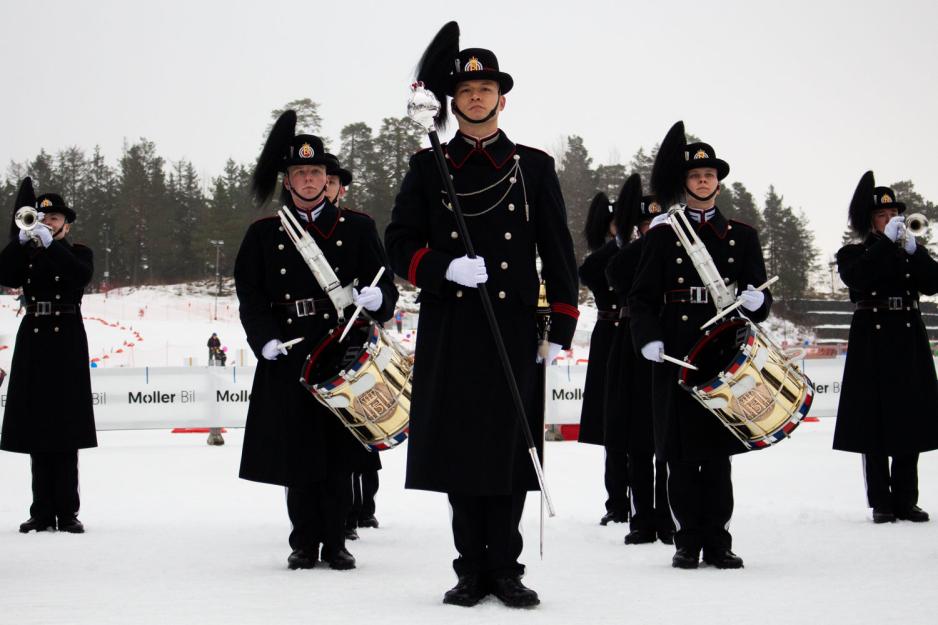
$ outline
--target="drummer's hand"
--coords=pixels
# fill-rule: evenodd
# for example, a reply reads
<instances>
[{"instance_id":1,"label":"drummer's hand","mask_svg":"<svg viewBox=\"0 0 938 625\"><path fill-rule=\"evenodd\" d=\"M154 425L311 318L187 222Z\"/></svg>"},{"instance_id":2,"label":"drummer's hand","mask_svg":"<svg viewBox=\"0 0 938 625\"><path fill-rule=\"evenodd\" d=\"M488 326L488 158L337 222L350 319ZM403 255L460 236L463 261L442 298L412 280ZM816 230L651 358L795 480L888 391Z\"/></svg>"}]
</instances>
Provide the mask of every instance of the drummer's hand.
<instances>
[{"instance_id":1,"label":"drummer's hand","mask_svg":"<svg viewBox=\"0 0 938 625\"><path fill-rule=\"evenodd\" d=\"M264 358L271 361L276 360L281 355L285 355L288 353L286 348L280 340L276 339L272 339L265 344L262 349L262 354Z\"/></svg>"},{"instance_id":2,"label":"drummer's hand","mask_svg":"<svg viewBox=\"0 0 938 625\"><path fill-rule=\"evenodd\" d=\"M663 358L661 357L664 351L664 345L662 341L658 340L655 341L651 341L641 348L642 356L648 360L654 362L663 362Z\"/></svg>"},{"instance_id":3,"label":"drummer's hand","mask_svg":"<svg viewBox=\"0 0 938 625\"><path fill-rule=\"evenodd\" d=\"M750 311L756 311L764 304L765 296L763 292L755 289L752 284L747 285L747 289L740 294L740 298L742 302L741 306Z\"/></svg>"},{"instance_id":4,"label":"drummer's hand","mask_svg":"<svg viewBox=\"0 0 938 625\"><path fill-rule=\"evenodd\" d=\"M552 342L548 342L547 353L547 364L552 364L562 350L562 345ZM539 352L536 358L536 364L541 364L544 360Z\"/></svg>"},{"instance_id":5,"label":"drummer's hand","mask_svg":"<svg viewBox=\"0 0 938 625\"><path fill-rule=\"evenodd\" d=\"M884 235L892 241L895 242L899 235L904 224L904 217L898 215L890 219L884 229Z\"/></svg>"},{"instance_id":6,"label":"drummer's hand","mask_svg":"<svg viewBox=\"0 0 938 625\"><path fill-rule=\"evenodd\" d=\"M365 309L371 311L375 311L379 309L383 301L383 293L379 287L366 286L359 291L353 287L353 301L356 306L361 306Z\"/></svg>"},{"instance_id":7,"label":"drummer's hand","mask_svg":"<svg viewBox=\"0 0 938 625\"><path fill-rule=\"evenodd\" d=\"M480 256L471 259L467 256L463 256L452 260L446 271L445 275L446 279L466 287L476 288L478 284L486 283L488 277L485 266L484 259Z\"/></svg>"}]
</instances>

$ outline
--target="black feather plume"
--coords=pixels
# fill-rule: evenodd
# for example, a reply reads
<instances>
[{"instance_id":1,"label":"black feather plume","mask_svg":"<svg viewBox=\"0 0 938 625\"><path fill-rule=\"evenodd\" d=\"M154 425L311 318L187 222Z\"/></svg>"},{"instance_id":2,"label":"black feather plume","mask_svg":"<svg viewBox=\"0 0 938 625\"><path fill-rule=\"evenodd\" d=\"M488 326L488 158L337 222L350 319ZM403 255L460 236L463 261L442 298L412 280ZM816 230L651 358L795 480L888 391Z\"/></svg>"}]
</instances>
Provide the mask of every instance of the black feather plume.
<instances>
[{"instance_id":1,"label":"black feather plume","mask_svg":"<svg viewBox=\"0 0 938 625\"><path fill-rule=\"evenodd\" d=\"M423 53L416 70L416 80L423 82L425 87L432 92L440 103L440 110L435 119L439 127L443 128L446 124L448 111L447 98L450 76L454 70L454 62L459 52L459 27L457 21L450 21L443 26Z\"/></svg>"},{"instance_id":2,"label":"black feather plume","mask_svg":"<svg viewBox=\"0 0 938 625\"><path fill-rule=\"evenodd\" d=\"M596 251L604 245L609 232L609 225L612 220L612 213L610 210L610 202L608 196L603 192L599 192L594 196L589 207L584 227L583 234L588 246L591 251Z\"/></svg>"},{"instance_id":3,"label":"black feather plume","mask_svg":"<svg viewBox=\"0 0 938 625\"><path fill-rule=\"evenodd\" d=\"M297 116L295 110L287 110L282 113L273 126L258 160L252 179L252 190L258 206L264 205L272 196L281 170L283 160L290 142L295 135Z\"/></svg>"},{"instance_id":4,"label":"black feather plume","mask_svg":"<svg viewBox=\"0 0 938 625\"><path fill-rule=\"evenodd\" d=\"M19 229L15 223L15 215L19 208L26 206L35 207L36 203L36 196L32 181L30 177L25 177L21 183L12 210L10 227L10 239L17 239L19 235Z\"/></svg>"},{"instance_id":5,"label":"black feather plume","mask_svg":"<svg viewBox=\"0 0 938 625\"><path fill-rule=\"evenodd\" d=\"M678 121L670 129L661 143L651 172L651 187L663 209L667 210L672 205L683 200L686 181L686 175L684 166L686 142L685 131L683 121Z\"/></svg>"},{"instance_id":6,"label":"black feather plume","mask_svg":"<svg viewBox=\"0 0 938 625\"><path fill-rule=\"evenodd\" d=\"M616 201L615 210L615 220L617 235L625 244L632 240L633 229L638 224L641 200L643 196L641 178L639 174L635 173L627 178Z\"/></svg>"},{"instance_id":7,"label":"black feather plume","mask_svg":"<svg viewBox=\"0 0 938 625\"><path fill-rule=\"evenodd\" d=\"M871 229L871 213L870 208L873 200L875 185L874 175L872 171L867 171L862 176L856 188L849 207L849 222L852 229L861 236L865 236Z\"/></svg>"}]
</instances>

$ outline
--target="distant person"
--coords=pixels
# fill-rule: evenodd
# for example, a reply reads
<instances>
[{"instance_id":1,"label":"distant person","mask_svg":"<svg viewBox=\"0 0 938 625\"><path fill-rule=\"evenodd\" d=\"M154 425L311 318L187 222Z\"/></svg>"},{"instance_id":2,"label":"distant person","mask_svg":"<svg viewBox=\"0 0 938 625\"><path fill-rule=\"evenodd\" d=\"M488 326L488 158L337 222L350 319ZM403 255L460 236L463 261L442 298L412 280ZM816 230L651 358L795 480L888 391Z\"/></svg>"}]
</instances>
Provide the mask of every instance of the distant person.
<instances>
[{"instance_id":1,"label":"distant person","mask_svg":"<svg viewBox=\"0 0 938 625\"><path fill-rule=\"evenodd\" d=\"M395 322L398 334L402 333L403 318L404 314L402 310L398 309L395 314Z\"/></svg>"},{"instance_id":2,"label":"distant person","mask_svg":"<svg viewBox=\"0 0 938 625\"><path fill-rule=\"evenodd\" d=\"M876 187L872 171L862 176L849 208L850 226L864 241L842 247L837 254L838 270L856 308L852 318L833 443L834 449L862 454L868 504L875 524L899 521L927 522L930 515L918 506L918 453L938 449L938 384L927 332L919 307L919 296L938 294L938 264L907 230L902 214L906 208L889 187Z\"/></svg>"},{"instance_id":3,"label":"distant person","mask_svg":"<svg viewBox=\"0 0 938 625\"><path fill-rule=\"evenodd\" d=\"M208 358L209 366L214 365L217 358L217 354L220 350L221 346L221 342L216 333L213 332L207 343L208 351Z\"/></svg>"},{"instance_id":4,"label":"distant person","mask_svg":"<svg viewBox=\"0 0 938 625\"><path fill-rule=\"evenodd\" d=\"M97 447L90 380L88 346L80 308L84 289L90 282L93 271L93 253L88 247L68 242L66 238L77 215L58 194L47 193L35 198L30 178L26 178L20 187L14 210L27 205L37 207L41 224L28 233L11 224L10 241L0 254L0 285L22 289L27 301L26 312L17 334L10 374L10 381L0 437L0 450L30 454L33 498L29 519L20 525L20 532L57 530L81 534L85 529L78 519L79 505L78 449Z\"/></svg>"}]
</instances>

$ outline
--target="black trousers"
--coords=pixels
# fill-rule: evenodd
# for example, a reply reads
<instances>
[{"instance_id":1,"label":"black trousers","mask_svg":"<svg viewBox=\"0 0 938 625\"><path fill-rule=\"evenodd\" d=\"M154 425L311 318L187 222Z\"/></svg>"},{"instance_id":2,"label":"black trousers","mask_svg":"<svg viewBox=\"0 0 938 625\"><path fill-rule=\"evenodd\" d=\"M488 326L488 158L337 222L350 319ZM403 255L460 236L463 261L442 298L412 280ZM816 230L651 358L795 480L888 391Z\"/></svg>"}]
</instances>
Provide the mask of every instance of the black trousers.
<instances>
[{"instance_id":1,"label":"black trousers","mask_svg":"<svg viewBox=\"0 0 938 625\"><path fill-rule=\"evenodd\" d=\"M675 545L677 549L686 548L694 551L732 549L732 537L727 529L734 507L730 457L720 457L700 463L679 461L668 462L668 495L671 509L676 522Z\"/></svg>"},{"instance_id":2,"label":"black trousers","mask_svg":"<svg viewBox=\"0 0 938 625\"><path fill-rule=\"evenodd\" d=\"M452 525L454 541L459 557L452 562L456 575L479 574L492 578L514 575L524 575L524 566L518 562L523 546L520 525L526 494L522 492L503 496L477 496L448 493L452 510Z\"/></svg>"},{"instance_id":3,"label":"black trousers","mask_svg":"<svg viewBox=\"0 0 938 625\"><path fill-rule=\"evenodd\" d=\"M626 452L606 447L604 482L607 493L605 505L607 513L612 513L624 520L628 517L630 509L629 486L629 458Z\"/></svg>"},{"instance_id":4,"label":"black trousers","mask_svg":"<svg viewBox=\"0 0 938 625\"><path fill-rule=\"evenodd\" d=\"M863 454L864 469L869 507L891 511L905 511L916 505L918 500L918 488L917 465L919 453L892 456L891 470L888 456Z\"/></svg>"},{"instance_id":5,"label":"black trousers","mask_svg":"<svg viewBox=\"0 0 938 625\"><path fill-rule=\"evenodd\" d=\"M289 539L290 548L295 549L317 550L321 543L325 549L334 551L344 547L345 541L345 521L351 504L352 494L349 486L350 474L345 471L329 475L323 480L304 487L288 487L286 491L288 512L292 527Z\"/></svg>"},{"instance_id":6,"label":"black trousers","mask_svg":"<svg viewBox=\"0 0 938 625\"><path fill-rule=\"evenodd\" d=\"M376 508L375 497L379 487L378 471L368 471L363 473L352 473L351 477L352 485L352 504L347 519L348 527L355 528L360 519L374 516Z\"/></svg>"},{"instance_id":7,"label":"black trousers","mask_svg":"<svg viewBox=\"0 0 938 625\"><path fill-rule=\"evenodd\" d=\"M667 467L664 461L656 460L653 453L633 453L629 453L629 478L631 493L631 507L630 530L651 530L660 534L673 532L674 526L668 501L667 476Z\"/></svg>"},{"instance_id":8,"label":"black trousers","mask_svg":"<svg viewBox=\"0 0 938 625\"><path fill-rule=\"evenodd\" d=\"M33 501L30 507L30 516L33 518L52 521L57 518L60 522L77 517L80 505L78 461L78 450L31 454L32 489Z\"/></svg>"}]
</instances>

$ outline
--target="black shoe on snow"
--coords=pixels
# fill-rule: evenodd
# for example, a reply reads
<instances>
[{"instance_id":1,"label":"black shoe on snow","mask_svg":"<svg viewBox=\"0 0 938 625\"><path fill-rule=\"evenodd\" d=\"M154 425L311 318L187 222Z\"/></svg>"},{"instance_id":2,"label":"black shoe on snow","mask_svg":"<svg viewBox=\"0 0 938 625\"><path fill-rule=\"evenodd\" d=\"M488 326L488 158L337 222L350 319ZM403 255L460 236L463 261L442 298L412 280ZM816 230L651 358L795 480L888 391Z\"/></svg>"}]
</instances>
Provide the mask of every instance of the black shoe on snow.
<instances>
[{"instance_id":1,"label":"black shoe on snow","mask_svg":"<svg viewBox=\"0 0 938 625\"><path fill-rule=\"evenodd\" d=\"M483 598L488 595L481 578L478 574L465 574L459 576L457 584L452 588L444 593L443 604L457 605L467 607L471 607L475 605Z\"/></svg>"},{"instance_id":2,"label":"black shoe on snow","mask_svg":"<svg viewBox=\"0 0 938 625\"><path fill-rule=\"evenodd\" d=\"M523 585L520 580L520 576L515 575L495 578L491 583L491 592L508 607L515 607L517 608L537 606L540 602L539 597L535 591Z\"/></svg>"},{"instance_id":3,"label":"black shoe on snow","mask_svg":"<svg viewBox=\"0 0 938 625\"><path fill-rule=\"evenodd\" d=\"M706 563L719 569L734 569L743 568L743 560L729 549L722 549L714 551L704 551L703 560Z\"/></svg>"},{"instance_id":4,"label":"black shoe on snow","mask_svg":"<svg viewBox=\"0 0 938 625\"><path fill-rule=\"evenodd\" d=\"M631 530L625 537L624 541L626 545L652 543L656 541L656 534L654 530Z\"/></svg>"},{"instance_id":5,"label":"black shoe on snow","mask_svg":"<svg viewBox=\"0 0 938 625\"><path fill-rule=\"evenodd\" d=\"M378 521L374 515L363 517L358 520L358 528L378 528L379 526Z\"/></svg>"},{"instance_id":6,"label":"black shoe on snow","mask_svg":"<svg viewBox=\"0 0 938 625\"><path fill-rule=\"evenodd\" d=\"M295 549L288 557L288 568L292 570L303 569L311 569L315 567L318 559L317 548L315 550L305 549Z\"/></svg>"},{"instance_id":7,"label":"black shoe on snow","mask_svg":"<svg viewBox=\"0 0 938 625\"><path fill-rule=\"evenodd\" d=\"M891 510L880 508L874 508L872 515L874 524L893 523L896 521L896 516Z\"/></svg>"},{"instance_id":8,"label":"black shoe on snow","mask_svg":"<svg viewBox=\"0 0 938 625\"><path fill-rule=\"evenodd\" d=\"M352 528L345 528L345 540L358 540L359 536L356 529Z\"/></svg>"},{"instance_id":9,"label":"black shoe on snow","mask_svg":"<svg viewBox=\"0 0 938 625\"><path fill-rule=\"evenodd\" d=\"M348 570L356 568L356 562L354 557L348 550L343 547L334 550L324 547L321 555L321 559L328 564L330 568L337 570Z\"/></svg>"},{"instance_id":10,"label":"black shoe on snow","mask_svg":"<svg viewBox=\"0 0 938 625\"><path fill-rule=\"evenodd\" d=\"M658 531L657 534L658 540L665 544L670 545L674 544L674 530L666 530L664 531Z\"/></svg>"},{"instance_id":11,"label":"black shoe on snow","mask_svg":"<svg viewBox=\"0 0 938 625\"><path fill-rule=\"evenodd\" d=\"M688 548L682 548L677 550L672 559L672 567L684 569L696 569L699 565L699 552Z\"/></svg>"},{"instance_id":12,"label":"black shoe on snow","mask_svg":"<svg viewBox=\"0 0 938 625\"><path fill-rule=\"evenodd\" d=\"M19 531L22 533L27 533L31 531L35 531L39 532L46 531L55 531L55 523L54 519L39 519L31 517L19 526Z\"/></svg>"},{"instance_id":13,"label":"black shoe on snow","mask_svg":"<svg viewBox=\"0 0 938 625\"><path fill-rule=\"evenodd\" d=\"M84 525L75 517L71 517L66 519L59 519L58 524L58 530L70 533L84 533Z\"/></svg>"},{"instance_id":14,"label":"black shoe on snow","mask_svg":"<svg viewBox=\"0 0 938 625\"><path fill-rule=\"evenodd\" d=\"M600 519L600 525L605 526L609 524L610 522L615 523L622 523L628 521L628 515L615 512L608 512Z\"/></svg>"},{"instance_id":15,"label":"black shoe on snow","mask_svg":"<svg viewBox=\"0 0 938 625\"><path fill-rule=\"evenodd\" d=\"M907 520L913 522L927 522L930 518L928 513L917 506L913 506L910 508L895 512L895 518L902 520Z\"/></svg>"}]
</instances>

